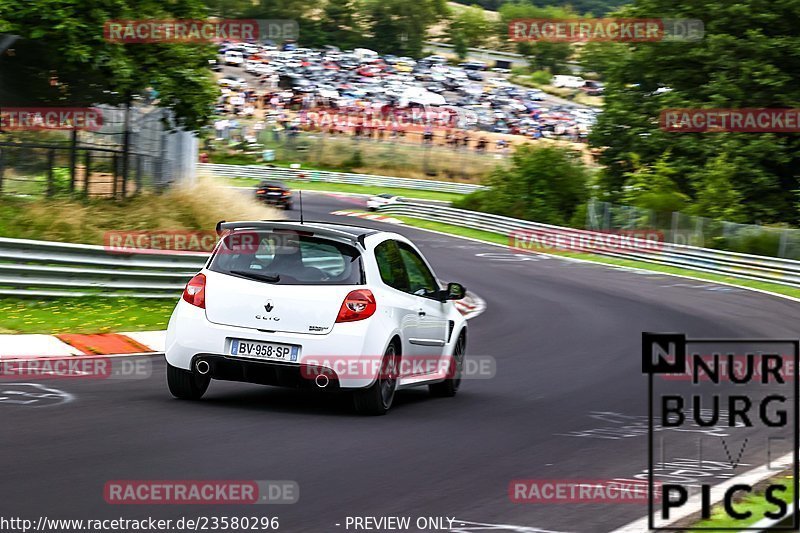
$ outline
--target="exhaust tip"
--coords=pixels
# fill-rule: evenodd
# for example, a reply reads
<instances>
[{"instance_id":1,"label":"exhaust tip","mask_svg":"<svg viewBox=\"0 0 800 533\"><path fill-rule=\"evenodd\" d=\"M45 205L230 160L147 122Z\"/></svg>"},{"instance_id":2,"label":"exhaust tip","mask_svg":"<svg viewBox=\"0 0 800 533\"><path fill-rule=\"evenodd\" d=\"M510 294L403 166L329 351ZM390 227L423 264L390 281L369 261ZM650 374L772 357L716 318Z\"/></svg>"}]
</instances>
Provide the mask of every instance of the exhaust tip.
<instances>
[{"instance_id":1,"label":"exhaust tip","mask_svg":"<svg viewBox=\"0 0 800 533\"><path fill-rule=\"evenodd\" d=\"M198 373L202 375L207 375L210 370L210 366L208 362L204 360L200 360L196 362L195 367Z\"/></svg>"},{"instance_id":2,"label":"exhaust tip","mask_svg":"<svg viewBox=\"0 0 800 533\"><path fill-rule=\"evenodd\" d=\"M324 388L328 386L330 380L329 379L326 375L322 374L319 375L315 377L315 384L320 388Z\"/></svg>"}]
</instances>

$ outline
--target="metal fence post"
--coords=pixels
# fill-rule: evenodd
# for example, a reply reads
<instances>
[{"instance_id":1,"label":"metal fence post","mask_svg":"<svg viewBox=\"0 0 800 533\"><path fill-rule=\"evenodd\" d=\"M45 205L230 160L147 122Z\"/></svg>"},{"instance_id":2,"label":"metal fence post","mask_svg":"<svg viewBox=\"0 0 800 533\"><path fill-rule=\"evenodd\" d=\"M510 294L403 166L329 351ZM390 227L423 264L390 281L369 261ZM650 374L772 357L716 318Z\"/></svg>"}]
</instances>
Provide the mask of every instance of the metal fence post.
<instances>
[{"instance_id":1,"label":"metal fence post","mask_svg":"<svg viewBox=\"0 0 800 533\"><path fill-rule=\"evenodd\" d=\"M84 172L83 197L89 197L90 182L91 168L91 150L86 150L85 155Z\"/></svg>"},{"instance_id":2,"label":"metal fence post","mask_svg":"<svg viewBox=\"0 0 800 533\"><path fill-rule=\"evenodd\" d=\"M55 150L51 148L48 152L48 170L46 192L46 197L53 197L55 190L54 185L54 176L55 154Z\"/></svg>"},{"instance_id":3,"label":"metal fence post","mask_svg":"<svg viewBox=\"0 0 800 533\"><path fill-rule=\"evenodd\" d=\"M671 217L671 242L676 244L677 231L679 219L679 213L673 211Z\"/></svg>"},{"instance_id":4,"label":"metal fence post","mask_svg":"<svg viewBox=\"0 0 800 533\"><path fill-rule=\"evenodd\" d=\"M118 193L118 171L119 163L118 154L114 153L112 157L112 195L116 200Z\"/></svg>"},{"instance_id":5,"label":"metal fence post","mask_svg":"<svg viewBox=\"0 0 800 533\"><path fill-rule=\"evenodd\" d=\"M2 194L3 185L3 181L5 168L4 156L5 152L5 148L1 147L0 148L0 194Z\"/></svg>"},{"instance_id":6,"label":"metal fence post","mask_svg":"<svg viewBox=\"0 0 800 533\"><path fill-rule=\"evenodd\" d=\"M78 130L74 128L71 132L70 147L70 179L69 190L71 194L75 191L76 172L77 160L77 136Z\"/></svg>"},{"instance_id":7,"label":"metal fence post","mask_svg":"<svg viewBox=\"0 0 800 533\"><path fill-rule=\"evenodd\" d=\"M135 179L135 190L134 194L138 194L141 192L142 184L142 178L143 156L139 154L136 159L137 166L136 170Z\"/></svg>"},{"instance_id":8,"label":"metal fence post","mask_svg":"<svg viewBox=\"0 0 800 533\"><path fill-rule=\"evenodd\" d=\"M786 257L787 242L788 238L788 231L790 230L782 229L781 232L779 244L778 257L782 258Z\"/></svg>"}]
</instances>

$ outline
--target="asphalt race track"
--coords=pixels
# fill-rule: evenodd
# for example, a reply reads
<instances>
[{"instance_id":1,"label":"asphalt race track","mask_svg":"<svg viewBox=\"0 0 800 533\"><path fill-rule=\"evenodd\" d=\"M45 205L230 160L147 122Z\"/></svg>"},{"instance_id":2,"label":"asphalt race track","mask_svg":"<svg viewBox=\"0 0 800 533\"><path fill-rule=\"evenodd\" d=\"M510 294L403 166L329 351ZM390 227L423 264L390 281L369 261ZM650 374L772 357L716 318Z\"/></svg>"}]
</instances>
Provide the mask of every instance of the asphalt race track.
<instances>
[{"instance_id":1,"label":"asphalt race track","mask_svg":"<svg viewBox=\"0 0 800 533\"><path fill-rule=\"evenodd\" d=\"M279 516L282 531L343 532L346 516L448 516L461 521L519 526L519 531L610 531L646 514L642 504L513 504L508 497L511 479L631 479L647 468L647 435L610 437L580 436L582 431L640 422L647 413L646 377L641 373L641 331L677 331L693 337L798 338L800 305L780 298L714 284L530 255L516 255L505 249L404 227L363 221L370 225L407 234L422 248L443 281L460 281L487 301L487 311L469 323L468 353L495 356L498 371L495 379L466 381L455 399L433 399L422 389L400 393L389 416L368 419L353 414L348 397L214 381L201 403L174 401L166 388L163 358L153 358L153 374L148 380L56 380L36 382L72 395L71 401L47 405L1 403L0 505L7 516L60 518L124 518L200 516ZM107 480L294 480L300 484L300 502L293 505L253 506L114 506L105 503L102 490ZM305 194L305 217L359 223L359 219L328 216L331 211L355 207L360 200ZM765 462L764 447L754 443L745 450L738 473ZM675 457L693 457L695 445L687 441L685 449L675 446ZM707 471L716 481L731 472ZM10 386L0 381L1 399Z\"/></svg>"}]
</instances>

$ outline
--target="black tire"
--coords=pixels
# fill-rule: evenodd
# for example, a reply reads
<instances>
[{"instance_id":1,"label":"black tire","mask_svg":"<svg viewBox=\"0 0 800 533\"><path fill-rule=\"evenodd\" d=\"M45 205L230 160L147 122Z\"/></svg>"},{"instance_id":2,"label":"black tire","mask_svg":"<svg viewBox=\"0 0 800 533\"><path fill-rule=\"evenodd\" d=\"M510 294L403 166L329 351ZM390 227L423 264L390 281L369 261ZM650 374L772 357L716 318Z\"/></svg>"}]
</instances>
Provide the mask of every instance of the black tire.
<instances>
[{"instance_id":1,"label":"black tire","mask_svg":"<svg viewBox=\"0 0 800 533\"><path fill-rule=\"evenodd\" d=\"M201 375L193 372L175 367L167 363L167 379L169 390L174 397L187 400L199 400L205 394L210 382L210 377Z\"/></svg>"},{"instance_id":2,"label":"black tire","mask_svg":"<svg viewBox=\"0 0 800 533\"><path fill-rule=\"evenodd\" d=\"M288 204L284 204L284 210L292 210L292 203L286 203Z\"/></svg>"},{"instance_id":3,"label":"black tire","mask_svg":"<svg viewBox=\"0 0 800 533\"><path fill-rule=\"evenodd\" d=\"M385 415L391 407L395 395L397 384L397 375L400 355L394 342L388 346L382 361L380 375L370 387L362 390L355 391L353 395L355 409L359 414L373 416Z\"/></svg>"},{"instance_id":4,"label":"black tire","mask_svg":"<svg viewBox=\"0 0 800 533\"><path fill-rule=\"evenodd\" d=\"M454 348L447 379L439 383L429 385L429 390L432 395L438 397L454 397L459 389L462 378L463 364L466 345L465 335L461 334Z\"/></svg>"}]
</instances>

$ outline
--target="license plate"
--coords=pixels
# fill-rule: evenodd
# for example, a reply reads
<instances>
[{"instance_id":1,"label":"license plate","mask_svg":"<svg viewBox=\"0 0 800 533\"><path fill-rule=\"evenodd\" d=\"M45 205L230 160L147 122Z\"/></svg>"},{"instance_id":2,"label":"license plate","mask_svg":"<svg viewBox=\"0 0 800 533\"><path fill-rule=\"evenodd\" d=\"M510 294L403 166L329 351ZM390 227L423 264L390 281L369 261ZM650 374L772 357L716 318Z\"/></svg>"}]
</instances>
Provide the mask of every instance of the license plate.
<instances>
[{"instance_id":1,"label":"license plate","mask_svg":"<svg viewBox=\"0 0 800 533\"><path fill-rule=\"evenodd\" d=\"M296 346L274 343L236 339L231 340L230 356L243 357L257 359L262 359L288 361L295 362L298 358L300 347Z\"/></svg>"}]
</instances>

